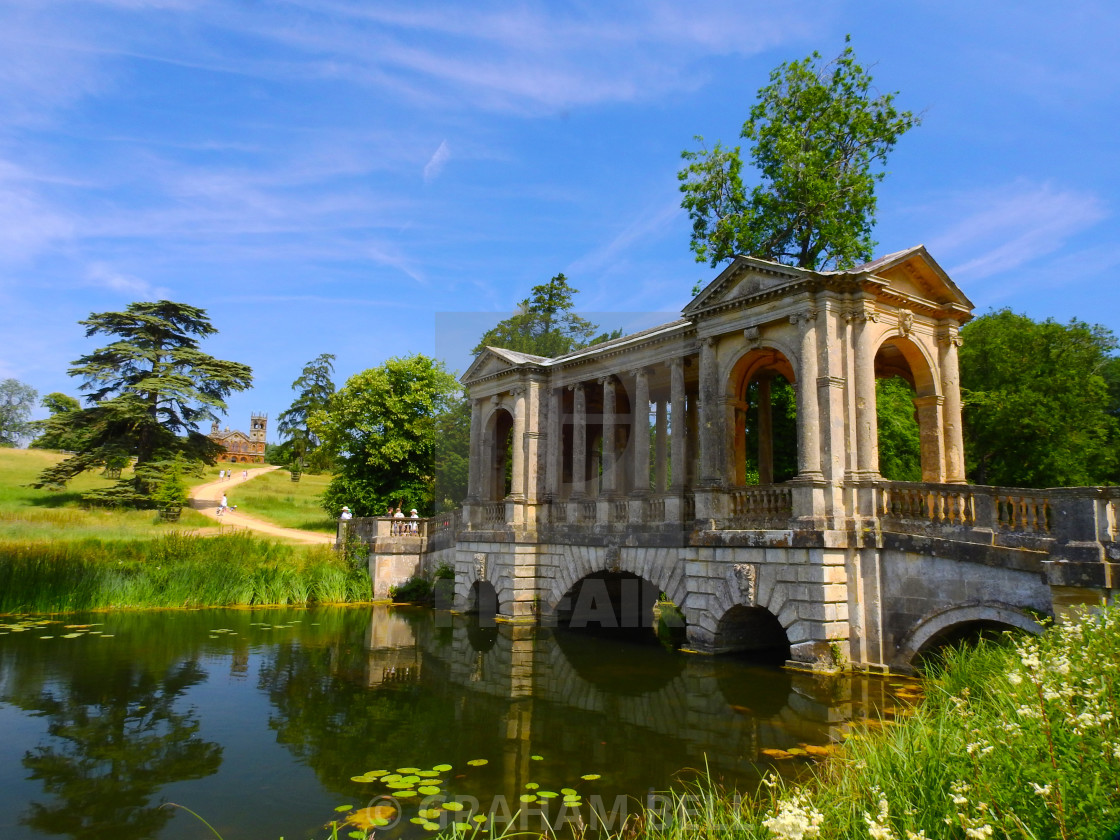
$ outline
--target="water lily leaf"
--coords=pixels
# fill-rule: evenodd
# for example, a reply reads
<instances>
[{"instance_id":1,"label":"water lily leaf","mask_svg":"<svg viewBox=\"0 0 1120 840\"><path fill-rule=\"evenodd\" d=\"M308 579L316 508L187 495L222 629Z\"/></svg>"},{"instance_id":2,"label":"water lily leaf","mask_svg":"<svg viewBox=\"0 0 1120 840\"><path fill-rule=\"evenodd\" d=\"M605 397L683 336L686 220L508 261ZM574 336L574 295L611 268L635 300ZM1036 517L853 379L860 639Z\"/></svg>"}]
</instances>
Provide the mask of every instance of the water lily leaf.
<instances>
[{"instance_id":1,"label":"water lily leaf","mask_svg":"<svg viewBox=\"0 0 1120 840\"><path fill-rule=\"evenodd\" d=\"M439 775L439 771L434 769L432 770L423 770L417 771L416 775L421 777L428 778L434 777Z\"/></svg>"},{"instance_id":2,"label":"water lily leaf","mask_svg":"<svg viewBox=\"0 0 1120 840\"><path fill-rule=\"evenodd\" d=\"M425 830L432 831L436 831L440 829L439 823L433 822L425 822L422 826Z\"/></svg>"},{"instance_id":3,"label":"water lily leaf","mask_svg":"<svg viewBox=\"0 0 1120 840\"><path fill-rule=\"evenodd\" d=\"M530 803L537 801L538 797L533 794L522 794L519 798L521 802Z\"/></svg>"},{"instance_id":4,"label":"water lily leaf","mask_svg":"<svg viewBox=\"0 0 1120 840\"><path fill-rule=\"evenodd\" d=\"M792 755L805 755L808 753L804 749L797 747L792 747L787 751Z\"/></svg>"},{"instance_id":5,"label":"water lily leaf","mask_svg":"<svg viewBox=\"0 0 1120 840\"><path fill-rule=\"evenodd\" d=\"M70 633L62 635L62 638L70 639L79 637L83 634L79 633Z\"/></svg>"},{"instance_id":6,"label":"water lily leaf","mask_svg":"<svg viewBox=\"0 0 1120 840\"><path fill-rule=\"evenodd\" d=\"M441 789L440 787L431 785L424 785L417 788L419 793L425 795L434 795L439 793Z\"/></svg>"},{"instance_id":7,"label":"water lily leaf","mask_svg":"<svg viewBox=\"0 0 1120 840\"><path fill-rule=\"evenodd\" d=\"M359 776L355 776L351 777L351 781L361 783L366 783L371 781L371 779L364 775Z\"/></svg>"},{"instance_id":8,"label":"water lily leaf","mask_svg":"<svg viewBox=\"0 0 1120 840\"><path fill-rule=\"evenodd\" d=\"M456 822L451 826L456 833L464 833L468 831L471 827L467 823L463 822Z\"/></svg>"},{"instance_id":9,"label":"water lily leaf","mask_svg":"<svg viewBox=\"0 0 1120 840\"><path fill-rule=\"evenodd\" d=\"M423 817L418 816L416 817L410 818L409 822L415 824L422 825L429 821Z\"/></svg>"},{"instance_id":10,"label":"water lily leaf","mask_svg":"<svg viewBox=\"0 0 1120 840\"><path fill-rule=\"evenodd\" d=\"M481 825L487 821L487 816L480 814L472 817L473 821Z\"/></svg>"},{"instance_id":11,"label":"water lily leaf","mask_svg":"<svg viewBox=\"0 0 1120 840\"><path fill-rule=\"evenodd\" d=\"M347 837L353 838L353 840L366 840L367 834L363 831L359 830L355 830L348 833Z\"/></svg>"},{"instance_id":12,"label":"water lily leaf","mask_svg":"<svg viewBox=\"0 0 1120 840\"><path fill-rule=\"evenodd\" d=\"M396 809L389 805L381 804L360 809L348 817L344 823L359 828L368 830L375 827L381 827L389 824L390 820L396 815Z\"/></svg>"},{"instance_id":13,"label":"water lily leaf","mask_svg":"<svg viewBox=\"0 0 1120 840\"><path fill-rule=\"evenodd\" d=\"M488 763L488 759L475 759L467 761L467 764L471 766L482 766Z\"/></svg>"},{"instance_id":14,"label":"water lily leaf","mask_svg":"<svg viewBox=\"0 0 1120 840\"><path fill-rule=\"evenodd\" d=\"M448 764L439 764L433 766L433 770L439 772L444 772L448 771L452 769L452 765Z\"/></svg>"},{"instance_id":15,"label":"water lily leaf","mask_svg":"<svg viewBox=\"0 0 1120 840\"><path fill-rule=\"evenodd\" d=\"M365 775L374 778L384 776L388 774L388 770L373 770L365 772Z\"/></svg>"},{"instance_id":16,"label":"water lily leaf","mask_svg":"<svg viewBox=\"0 0 1120 840\"><path fill-rule=\"evenodd\" d=\"M530 756L531 760L538 761L543 760L543 756L539 755L532 755Z\"/></svg>"},{"instance_id":17,"label":"water lily leaf","mask_svg":"<svg viewBox=\"0 0 1120 840\"><path fill-rule=\"evenodd\" d=\"M461 811L464 807L463 803L456 801L450 801L442 803L442 808L449 811Z\"/></svg>"},{"instance_id":18,"label":"water lily leaf","mask_svg":"<svg viewBox=\"0 0 1120 840\"><path fill-rule=\"evenodd\" d=\"M417 791L414 789L406 789L404 790L400 790L395 793L396 798L408 798L417 796Z\"/></svg>"},{"instance_id":19,"label":"water lily leaf","mask_svg":"<svg viewBox=\"0 0 1120 840\"><path fill-rule=\"evenodd\" d=\"M389 783L398 781L403 778L400 774L390 774L382 776L381 781L387 784Z\"/></svg>"},{"instance_id":20,"label":"water lily leaf","mask_svg":"<svg viewBox=\"0 0 1120 840\"><path fill-rule=\"evenodd\" d=\"M784 760L793 758L793 755L789 752L784 750L771 748L765 748L760 750L762 754L775 759Z\"/></svg>"},{"instance_id":21,"label":"water lily leaf","mask_svg":"<svg viewBox=\"0 0 1120 840\"><path fill-rule=\"evenodd\" d=\"M586 774L581 776L581 779L589 781L601 779L601 774Z\"/></svg>"},{"instance_id":22,"label":"water lily leaf","mask_svg":"<svg viewBox=\"0 0 1120 840\"><path fill-rule=\"evenodd\" d=\"M530 782L525 784L525 788L529 790L535 790L539 788L539 784L534 782Z\"/></svg>"},{"instance_id":23,"label":"water lily leaf","mask_svg":"<svg viewBox=\"0 0 1120 840\"><path fill-rule=\"evenodd\" d=\"M578 792L575 789L568 787L561 788L560 793L566 796L572 796L577 795Z\"/></svg>"},{"instance_id":24,"label":"water lily leaf","mask_svg":"<svg viewBox=\"0 0 1120 840\"><path fill-rule=\"evenodd\" d=\"M414 774L419 772L419 768L411 767L407 767L403 768L397 768L397 772L403 775Z\"/></svg>"},{"instance_id":25,"label":"water lily leaf","mask_svg":"<svg viewBox=\"0 0 1120 840\"><path fill-rule=\"evenodd\" d=\"M439 809L420 809L418 812L418 816L428 819L438 818L440 811Z\"/></svg>"},{"instance_id":26,"label":"water lily leaf","mask_svg":"<svg viewBox=\"0 0 1120 840\"><path fill-rule=\"evenodd\" d=\"M538 791L537 794L540 798L545 799L555 798L559 795L555 792L551 791Z\"/></svg>"},{"instance_id":27,"label":"water lily leaf","mask_svg":"<svg viewBox=\"0 0 1120 840\"><path fill-rule=\"evenodd\" d=\"M349 811L353 808L353 804L344 804L335 807L334 810L337 812L344 812Z\"/></svg>"}]
</instances>

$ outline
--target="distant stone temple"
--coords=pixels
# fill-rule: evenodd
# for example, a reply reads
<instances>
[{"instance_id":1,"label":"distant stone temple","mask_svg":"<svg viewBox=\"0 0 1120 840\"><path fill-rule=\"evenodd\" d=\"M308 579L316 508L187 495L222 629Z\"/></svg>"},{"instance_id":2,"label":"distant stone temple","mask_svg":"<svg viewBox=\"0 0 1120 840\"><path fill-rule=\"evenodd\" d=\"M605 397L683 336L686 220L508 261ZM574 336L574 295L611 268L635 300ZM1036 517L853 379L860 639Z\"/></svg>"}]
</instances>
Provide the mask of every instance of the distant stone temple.
<instances>
[{"instance_id":1,"label":"distant stone temple","mask_svg":"<svg viewBox=\"0 0 1120 840\"><path fill-rule=\"evenodd\" d=\"M217 421L213 422L209 437L224 449L218 460L239 463L265 463L265 457L267 422L267 415L251 414L250 431L248 435L239 430L231 430L227 427L220 432Z\"/></svg>"}]
</instances>

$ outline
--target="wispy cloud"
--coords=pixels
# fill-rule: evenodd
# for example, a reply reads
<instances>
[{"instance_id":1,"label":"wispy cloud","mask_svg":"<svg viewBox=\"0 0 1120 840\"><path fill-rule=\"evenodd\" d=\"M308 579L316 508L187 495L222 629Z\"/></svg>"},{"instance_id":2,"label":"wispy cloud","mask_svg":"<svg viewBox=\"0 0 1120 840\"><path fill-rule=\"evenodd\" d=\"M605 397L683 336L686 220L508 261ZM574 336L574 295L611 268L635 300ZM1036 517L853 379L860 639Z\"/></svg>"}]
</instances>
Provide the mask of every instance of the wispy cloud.
<instances>
[{"instance_id":1,"label":"wispy cloud","mask_svg":"<svg viewBox=\"0 0 1120 840\"><path fill-rule=\"evenodd\" d=\"M171 297L171 291L161 286L155 285L141 278L118 271L103 263L95 263L88 268L87 275L87 280L89 284L109 291L127 296L131 299L156 300Z\"/></svg>"},{"instance_id":2,"label":"wispy cloud","mask_svg":"<svg viewBox=\"0 0 1120 840\"><path fill-rule=\"evenodd\" d=\"M1075 236L1106 218L1109 212L1101 198L1092 193L1021 180L1008 185L963 195L950 200L944 212L957 216L957 222L929 242L932 253L944 253L958 262L948 270L955 277L966 280L981 279L1020 267L1059 250Z\"/></svg>"},{"instance_id":3,"label":"wispy cloud","mask_svg":"<svg viewBox=\"0 0 1120 840\"><path fill-rule=\"evenodd\" d=\"M445 139L440 144L424 168L423 175L425 183L429 183L438 177L451 156L451 152Z\"/></svg>"}]
</instances>

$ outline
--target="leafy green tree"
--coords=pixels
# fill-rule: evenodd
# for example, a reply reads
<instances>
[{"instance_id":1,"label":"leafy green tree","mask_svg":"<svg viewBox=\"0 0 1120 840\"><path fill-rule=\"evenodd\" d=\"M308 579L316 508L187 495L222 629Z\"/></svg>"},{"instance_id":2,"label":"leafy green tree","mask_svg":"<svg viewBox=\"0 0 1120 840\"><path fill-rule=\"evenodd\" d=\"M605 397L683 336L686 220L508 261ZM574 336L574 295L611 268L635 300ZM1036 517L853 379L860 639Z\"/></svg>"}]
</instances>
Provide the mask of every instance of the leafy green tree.
<instances>
[{"instance_id":1,"label":"leafy green tree","mask_svg":"<svg viewBox=\"0 0 1120 840\"><path fill-rule=\"evenodd\" d=\"M884 175L873 167L882 164L901 135L920 122L919 118L894 106L894 93L874 95L872 77L856 61L850 45L833 61L821 67L819 53L781 65L770 74L770 83L762 88L740 135L751 143L751 158L762 179L749 193L742 181L741 147L727 148L718 143L709 151L700 136L701 150L681 153L687 164L678 174L685 207L693 223L691 246L697 260L714 266L741 253L812 269L850 266L870 258L874 243L871 237L876 208L875 185Z\"/></svg>"},{"instance_id":2,"label":"leafy green tree","mask_svg":"<svg viewBox=\"0 0 1120 840\"><path fill-rule=\"evenodd\" d=\"M76 454L42 472L35 486L61 486L82 472L103 466L124 454L136 458L136 471L113 487L90 496L99 502L147 506L163 469L181 455L187 465L212 464L222 449L198 429L203 420L215 420L226 408L225 398L231 393L249 388L252 378L248 365L215 359L199 350L199 340L216 333L204 310L186 304L163 301L131 303L124 312L94 313L83 322L87 337L102 334L115 338L112 343L78 359L68 374L84 379L81 389L89 392L87 409L57 413L46 422L46 434L79 436L81 445Z\"/></svg>"},{"instance_id":3,"label":"leafy green tree","mask_svg":"<svg viewBox=\"0 0 1120 840\"><path fill-rule=\"evenodd\" d=\"M1116 476L1120 434L1116 391L1110 392L1110 378L1117 374L1117 338L1109 329L1074 319L1063 325L1050 318L1040 323L1004 308L978 318L963 327L960 363L966 451L970 479L982 484L1034 487L1091 485L1105 482Z\"/></svg>"},{"instance_id":4,"label":"leafy green tree","mask_svg":"<svg viewBox=\"0 0 1120 840\"><path fill-rule=\"evenodd\" d=\"M898 376L887 379L879 379L876 383L876 403L878 427L879 471L883 477L891 480L917 482L922 480L921 463L920 434L914 403L914 393L910 384Z\"/></svg>"},{"instance_id":5,"label":"leafy green tree","mask_svg":"<svg viewBox=\"0 0 1120 840\"><path fill-rule=\"evenodd\" d=\"M77 450L80 446L80 439L72 435L62 434L48 434L44 431L35 438L29 445L33 448L67 450ZM59 392L52 392L41 399L40 405L50 412L51 417L68 412L80 410L81 406L79 401L75 398ZM47 421L36 421L36 428L41 430L46 428Z\"/></svg>"},{"instance_id":6,"label":"leafy green tree","mask_svg":"<svg viewBox=\"0 0 1120 840\"><path fill-rule=\"evenodd\" d=\"M290 453L290 461L302 464L308 461L315 470L328 466L322 453L318 453L320 441L309 429L308 422L313 413L323 410L336 389L332 379L335 358L334 354L322 353L304 367L301 374L292 384L292 389L297 392L297 396L289 408L280 414L278 420L278 432L287 438L282 446Z\"/></svg>"},{"instance_id":7,"label":"leafy green tree","mask_svg":"<svg viewBox=\"0 0 1120 840\"><path fill-rule=\"evenodd\" d=\"M436 444L434 510L438 512L456 509L467 495L468 489L471 405L467 398L451 399L449 408L436 417Z\"/></svg>"},{"instance_id":8,"label":"leafy green tree","mask_svg":"<svg viewBox=\"0 0 1120 840\"><path fill-rule=\"evenodd\" d=\"M382 365L354 375L331 397L325 409L316 412L309 420L309 428L335 462L335 474L323 497L324 508L335 517L346 504L359 516L383 514L389 506L400 503L417 508L423 515L433 512L437 426L439 418L450 410L459 389L457 381L445 369L442 363L419 354L408 357L390 359Z\"/></svg>"},{"instance_id":9,"label":"leafy green tree","mask_svg":"<svg viewBox=\"0 0 1120 840\"><path fill-rule=\"evenodd\" d=\"M13 378L0 381L0 447L16 447L20 440L33 432L34 427L30 420L31 412L37 393L35 389Z\"/></svg>"},{"instance_id":10,"label":"leafy green tree","mask_svg":"<svg viewBox=\"0 0 1120 840\"><path fill-rule=\"evenodd\" d=\"M473 352L480 353L487 345L544 357L555 357L589 345L598 327L572 312L574 295L579 291L570 286L565 275L561 272L547 283L533 287L530 297L520 302L514 315L502 321L483 335Z\"/></svg>"}]
</instances>

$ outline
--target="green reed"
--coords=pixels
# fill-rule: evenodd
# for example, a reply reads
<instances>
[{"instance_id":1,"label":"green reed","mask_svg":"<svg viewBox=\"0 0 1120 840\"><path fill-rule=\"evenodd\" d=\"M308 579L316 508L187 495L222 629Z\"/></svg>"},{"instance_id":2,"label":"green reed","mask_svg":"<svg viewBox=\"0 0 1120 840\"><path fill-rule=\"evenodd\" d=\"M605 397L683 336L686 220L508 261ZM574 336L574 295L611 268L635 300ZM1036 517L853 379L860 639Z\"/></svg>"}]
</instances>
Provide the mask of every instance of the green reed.
<instances>
[{"instance_id":1,"label":"green reed","mask_svg":"<svg viewBox=\"0 0 1120 840\"><path fill-rule=\"evenodd\" d=\"M327 546L305 547L275 543L242 533L208 537L182 532L173 532L154 540L107 540L95 538L64 542L32 540L0 540L0 612L64 612L109 608L155 608L275 604L282 605L369 600L371 595L368 577L348 572L344 561Z\"/></svg>"}]
</instances>

